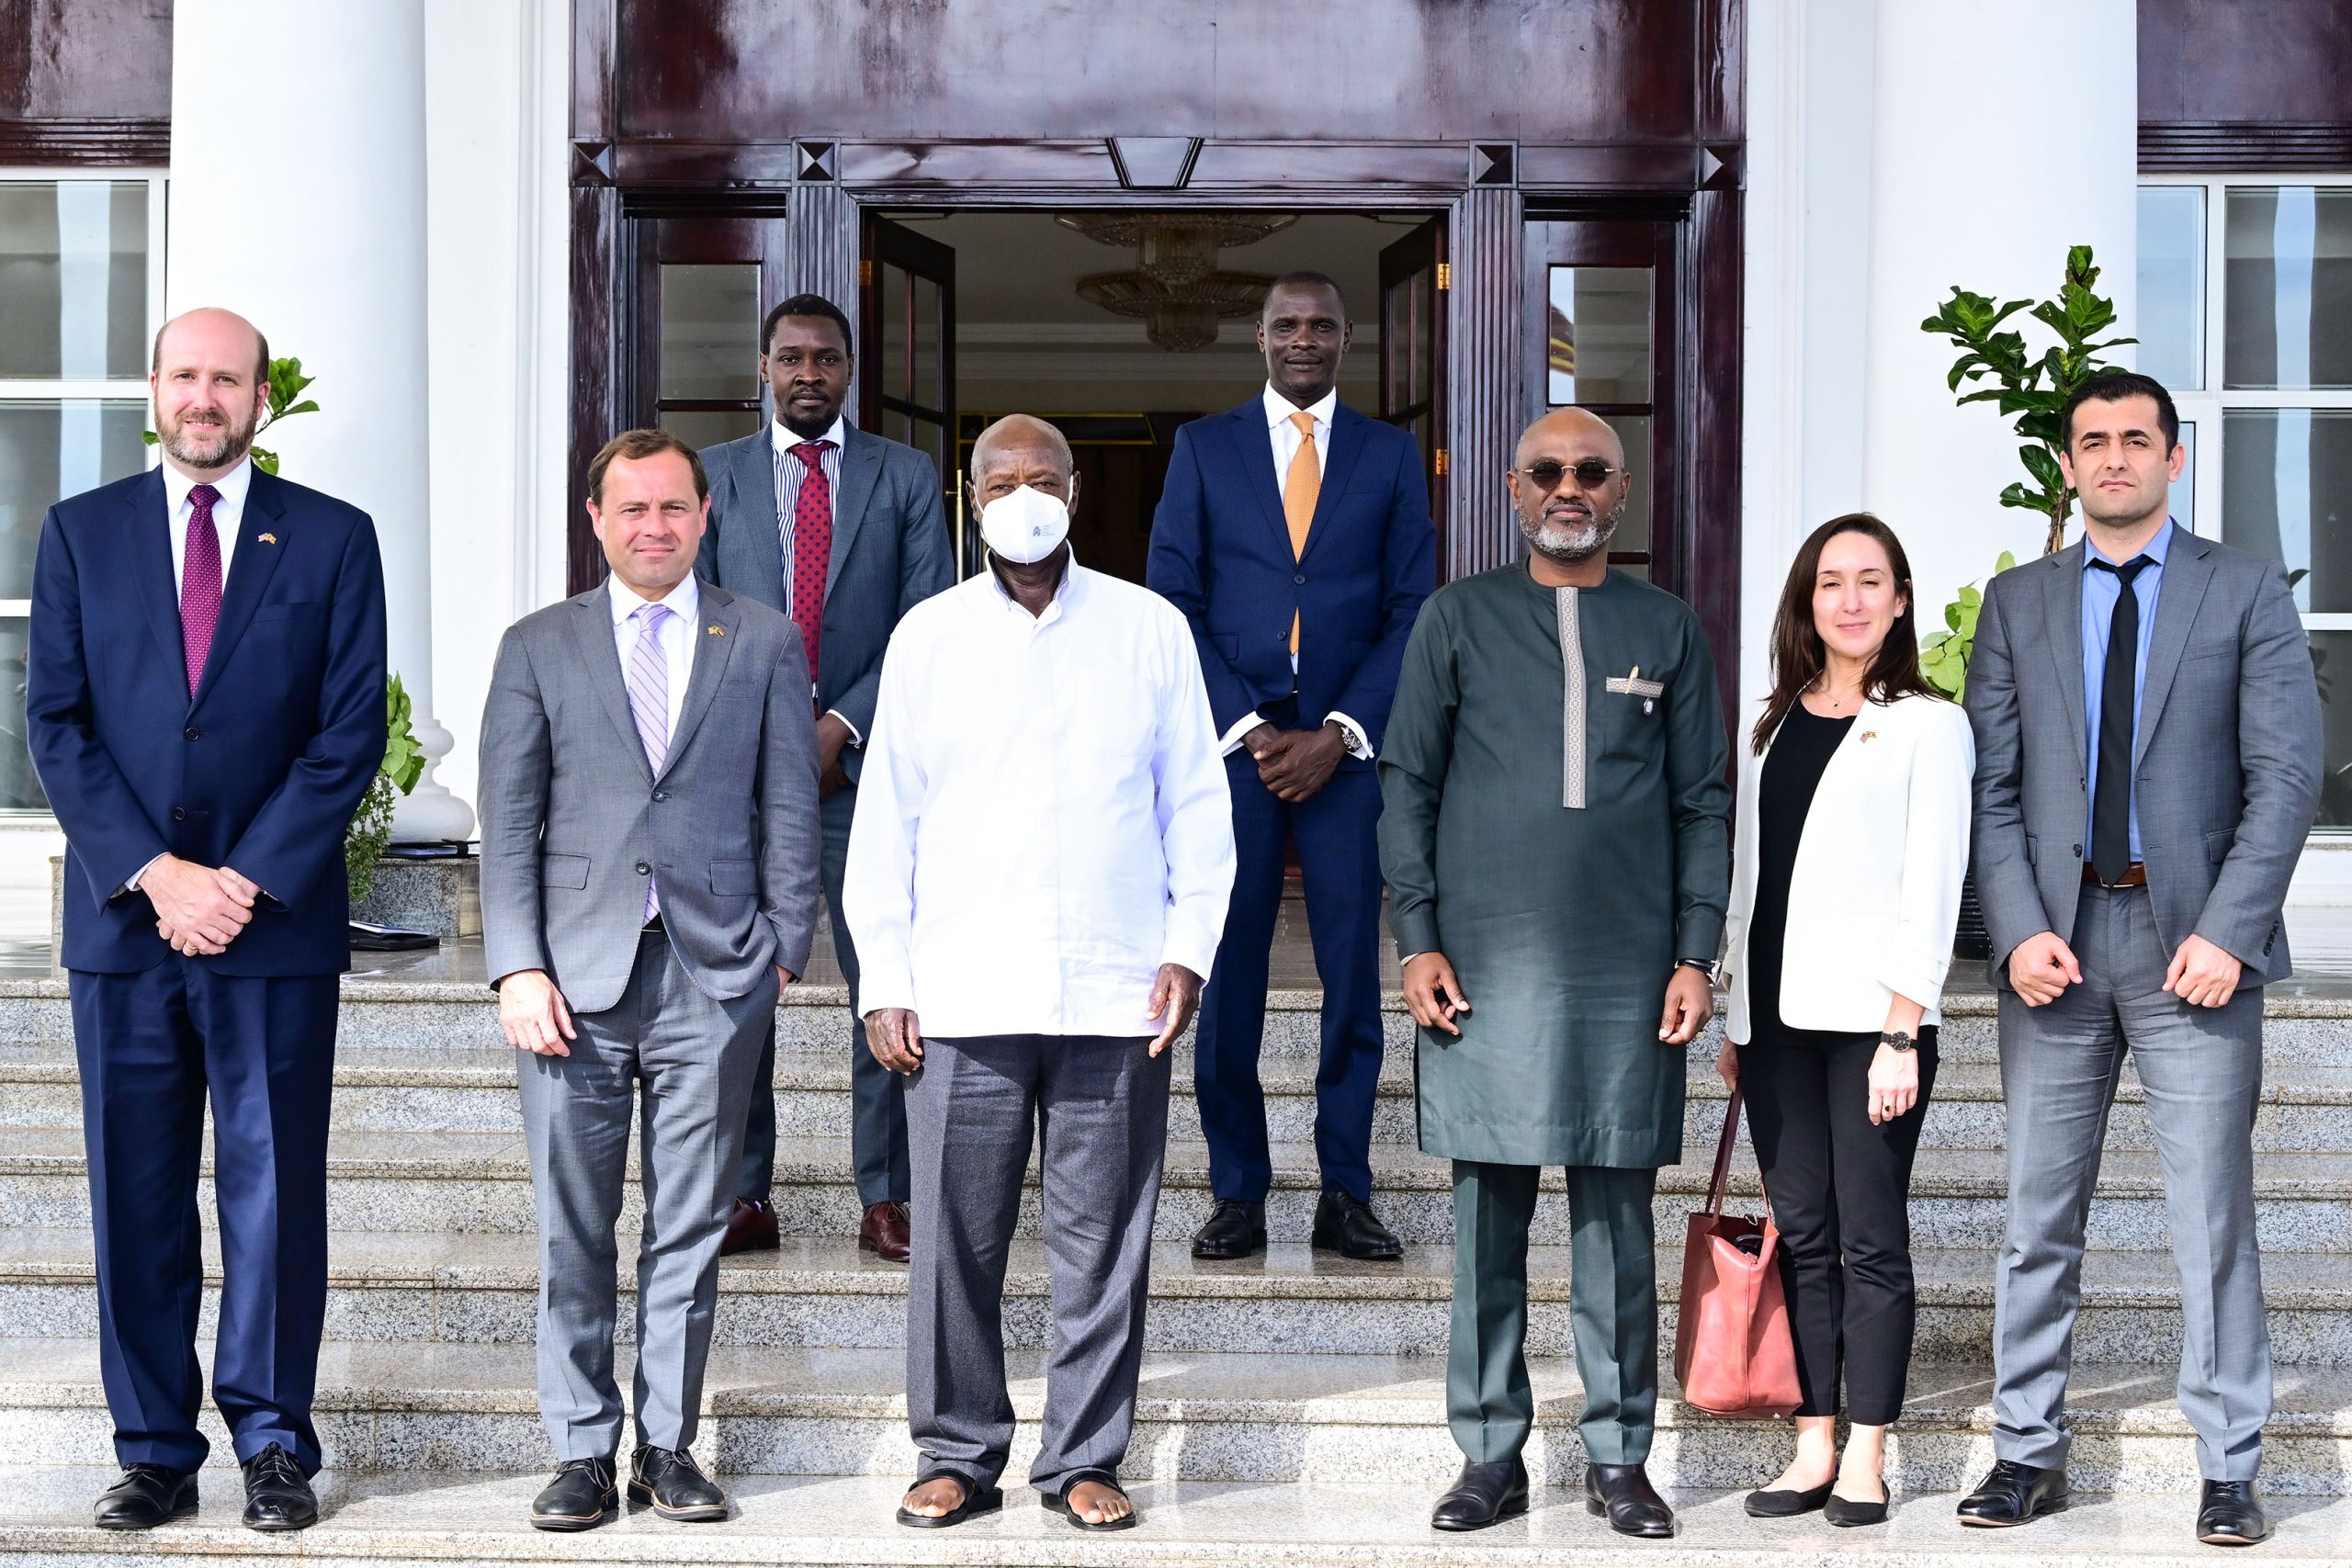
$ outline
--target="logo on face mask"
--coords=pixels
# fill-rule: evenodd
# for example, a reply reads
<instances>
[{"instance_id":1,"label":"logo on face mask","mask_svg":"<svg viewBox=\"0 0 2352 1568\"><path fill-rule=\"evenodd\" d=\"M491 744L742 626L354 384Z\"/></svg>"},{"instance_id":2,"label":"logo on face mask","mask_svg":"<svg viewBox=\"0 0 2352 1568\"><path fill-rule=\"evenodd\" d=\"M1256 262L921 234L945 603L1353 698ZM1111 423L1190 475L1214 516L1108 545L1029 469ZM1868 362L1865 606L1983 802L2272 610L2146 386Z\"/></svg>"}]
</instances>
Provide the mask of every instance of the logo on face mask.
<instances>
[{"instance_id":1,"label":"logo on face mask","mask_svg":"<svg viewBox=\"0 0 2352 1568\"><path fill-rule=\"evenodd\" d=\"M1068 537L1069 513L1064 501L1031 486L1025 485L984 505L978 521L986 547L1000 558L1019 564L1035 563L1052 553Z\"/></svg>"}]
</instances>

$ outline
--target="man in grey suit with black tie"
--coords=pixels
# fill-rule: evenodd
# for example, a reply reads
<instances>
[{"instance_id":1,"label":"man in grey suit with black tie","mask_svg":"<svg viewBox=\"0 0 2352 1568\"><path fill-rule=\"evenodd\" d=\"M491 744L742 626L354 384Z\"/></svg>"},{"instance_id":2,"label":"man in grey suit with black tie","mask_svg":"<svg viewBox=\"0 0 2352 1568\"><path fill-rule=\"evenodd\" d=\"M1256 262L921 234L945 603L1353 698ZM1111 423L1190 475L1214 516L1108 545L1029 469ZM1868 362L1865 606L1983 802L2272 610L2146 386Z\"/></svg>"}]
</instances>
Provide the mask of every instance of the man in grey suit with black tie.
<instances>
[{"instance_id":1,"label":"man in grey suit with black tie","mask_svg":"<svg viewBox=\"0 0 2352 1568\"><path fill-rule=\"evenodd\" d=\"M850 427L842 415L853 368L850 321L840 309L820 296L803 293L778 303L764 319L759 368L772 393L775 419L761 431L702 452L711 480L710 536L696 565L703 579L787 615L799 627L814 688L822 833L822 873L836 955L852 996L847 1051L853 1087L852 1156L862 1213L859 1246L892 1262L908 1258L910 1169L902 1080L876 1063L856 1023L860 966L841 907L843 872L865 737L871 733L884 649L902 615L955 581L938 470L917 449ZM770 1198L776 1148L773 1032L763 1047L752 1090L737 1195L723 1252L777 1247L777 1226Z\"/></svg>"},{"instance_id":2,"label":"man in grey suit with black tie","mask_svg":"<svg viewBox=\"0 0 2352 1568\"><path fill-rule=\"evenodd\" d=\"M502 640L484 716L480 770L485 960L518 1069L540 1234L539 1400L560 1468L532 1505L531 1523L551 1531L592 1529L614 1509L622 1404L614 1375L617 1238L634 1109L642 1123L643 1235L639 1256L632 1499L673 1520L723 1519L727 1498L690 1459L712 1328L718 1247L730 1211L745 1100L780 989L806 968L818 888L816 750L800 637L778 614L695 580L708 491L695 453L665 432L639 429L610 441L588 468L589 511L612 571L606 584L524 618Z\"/></svg>"},{"instance_id":3,"label":"man in grey suit with black tie","mask_svg":"<svg viewBox=\"0 0 2352 1568\"><path fill-rule=\"evenodd\" d=\"M2256 1235L2251 1133L2260 1094L2263 986L2291 971L2280 908L2317 807L2323 737L2312 660L2282 568L2178 528L2167 517L2168 489L2185 463L2172 400L2153 378L2113 370L2093 377L2071 396L2061 417L2064 474L2086 513L2086 540L1994 579L1980 615L1965 696L1976 739L1974 871L1994 950L2009 1155L2009 1213L1996 1288L1995 1467L1959 1508L1967 1525L2017 1526L2067 1505L2065 1396L2086 1231L2107 1121L2125 1053L2134 1056L2161 1157L2185 1328L2179 1403L2196 1431L2203 1489L2196 1533L2207 1544L2253 1544L2271 1533L2255 1483L2271 1398L2271 1370Z\"/></svg>"}]
</instances>

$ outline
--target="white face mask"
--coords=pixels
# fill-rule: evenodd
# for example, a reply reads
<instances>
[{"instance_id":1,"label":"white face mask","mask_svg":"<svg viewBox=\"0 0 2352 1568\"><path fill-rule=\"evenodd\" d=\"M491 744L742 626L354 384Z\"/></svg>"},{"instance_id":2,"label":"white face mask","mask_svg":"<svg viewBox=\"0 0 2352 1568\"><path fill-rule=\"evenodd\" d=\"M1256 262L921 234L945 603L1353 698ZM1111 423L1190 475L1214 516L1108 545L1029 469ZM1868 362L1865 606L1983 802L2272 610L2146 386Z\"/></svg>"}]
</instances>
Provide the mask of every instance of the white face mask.
<instances>
[{"instance_id":1,"label":"white face mask","mask_svg":"<svg viewBox=\"0 0 2352 1568\"><path fill-rule=\"evenodd\" d=\"M993 554L1017 564L1035 563L1052 553L1068 536L1070 512L1064 501L1026 484L982 507L979 519L984 543Z\"/></svg>"}]
</instances>

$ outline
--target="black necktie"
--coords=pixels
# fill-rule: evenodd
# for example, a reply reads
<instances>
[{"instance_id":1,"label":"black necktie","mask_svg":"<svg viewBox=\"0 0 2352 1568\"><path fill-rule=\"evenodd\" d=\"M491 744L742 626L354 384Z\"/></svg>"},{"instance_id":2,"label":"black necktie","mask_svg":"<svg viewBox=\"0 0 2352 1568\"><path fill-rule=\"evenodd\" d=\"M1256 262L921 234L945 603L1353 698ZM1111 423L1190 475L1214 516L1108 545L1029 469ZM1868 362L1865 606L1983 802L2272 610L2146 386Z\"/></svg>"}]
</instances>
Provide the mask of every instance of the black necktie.
<instances>
[{"instance_id":1,"label":"black necktie","mask_svg":"<svg viewBox=\"0 0 2352 1568\"><path fill-rule=\"evenodd\" d=\"M2111 616L2103 672L2098 762L2092 816L2092 863L2100 882L2112 886L2126 874L2132 863L2129 831L2132 757L2136 713L2136 657L2141 612L2132 581L2143 570L2155 563L2143 554L2120 567L2095 558L2088 564L2120 578L2120 590Z\"/></svg>"}]
</instances>

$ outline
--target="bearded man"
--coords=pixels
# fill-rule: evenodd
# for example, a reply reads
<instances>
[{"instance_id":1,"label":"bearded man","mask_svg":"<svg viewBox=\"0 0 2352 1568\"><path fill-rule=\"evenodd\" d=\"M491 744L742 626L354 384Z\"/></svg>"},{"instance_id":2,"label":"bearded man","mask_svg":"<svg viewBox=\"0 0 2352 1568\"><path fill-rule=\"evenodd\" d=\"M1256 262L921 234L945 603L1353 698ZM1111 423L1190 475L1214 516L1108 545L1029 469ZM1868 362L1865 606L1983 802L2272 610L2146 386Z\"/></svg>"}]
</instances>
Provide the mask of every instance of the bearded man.
<instances>
[{"instance_id":1,"label":"bearded man","mask_svg":"<svg viewBox=\"0 0 2352 1568\"><path fill-rule=\"evenodd\" d=\"M1713 660L1693 611L1671 595L1607 566L1606 547L1629 495L1622 444L1603 420L1573 407L1550 412L1522 434L1507 482L1531 558L1448 584L1430 598L1411 637L1378 769L1385 806L1378 836L1408 1003L1417 1023L1419 1146L1453 1162L1456 1244L1448 1385L1449 1423L1467 1462L1431 1520L1438 1529L1477 1529L1524 1510L1533 1405L1524 1356L1527 1245L1543 1166L1564 1166L1573 1228L1572 1301L1589 1508L1628 1536L1670 1536L1673 1517L1645 1476L1657 1395L1657 1322L1652 1210L1656 1168L1679 1161L1687 1043L1704 1027L1729 889L1727 743Z\"/></svg>"}]
</instances>

